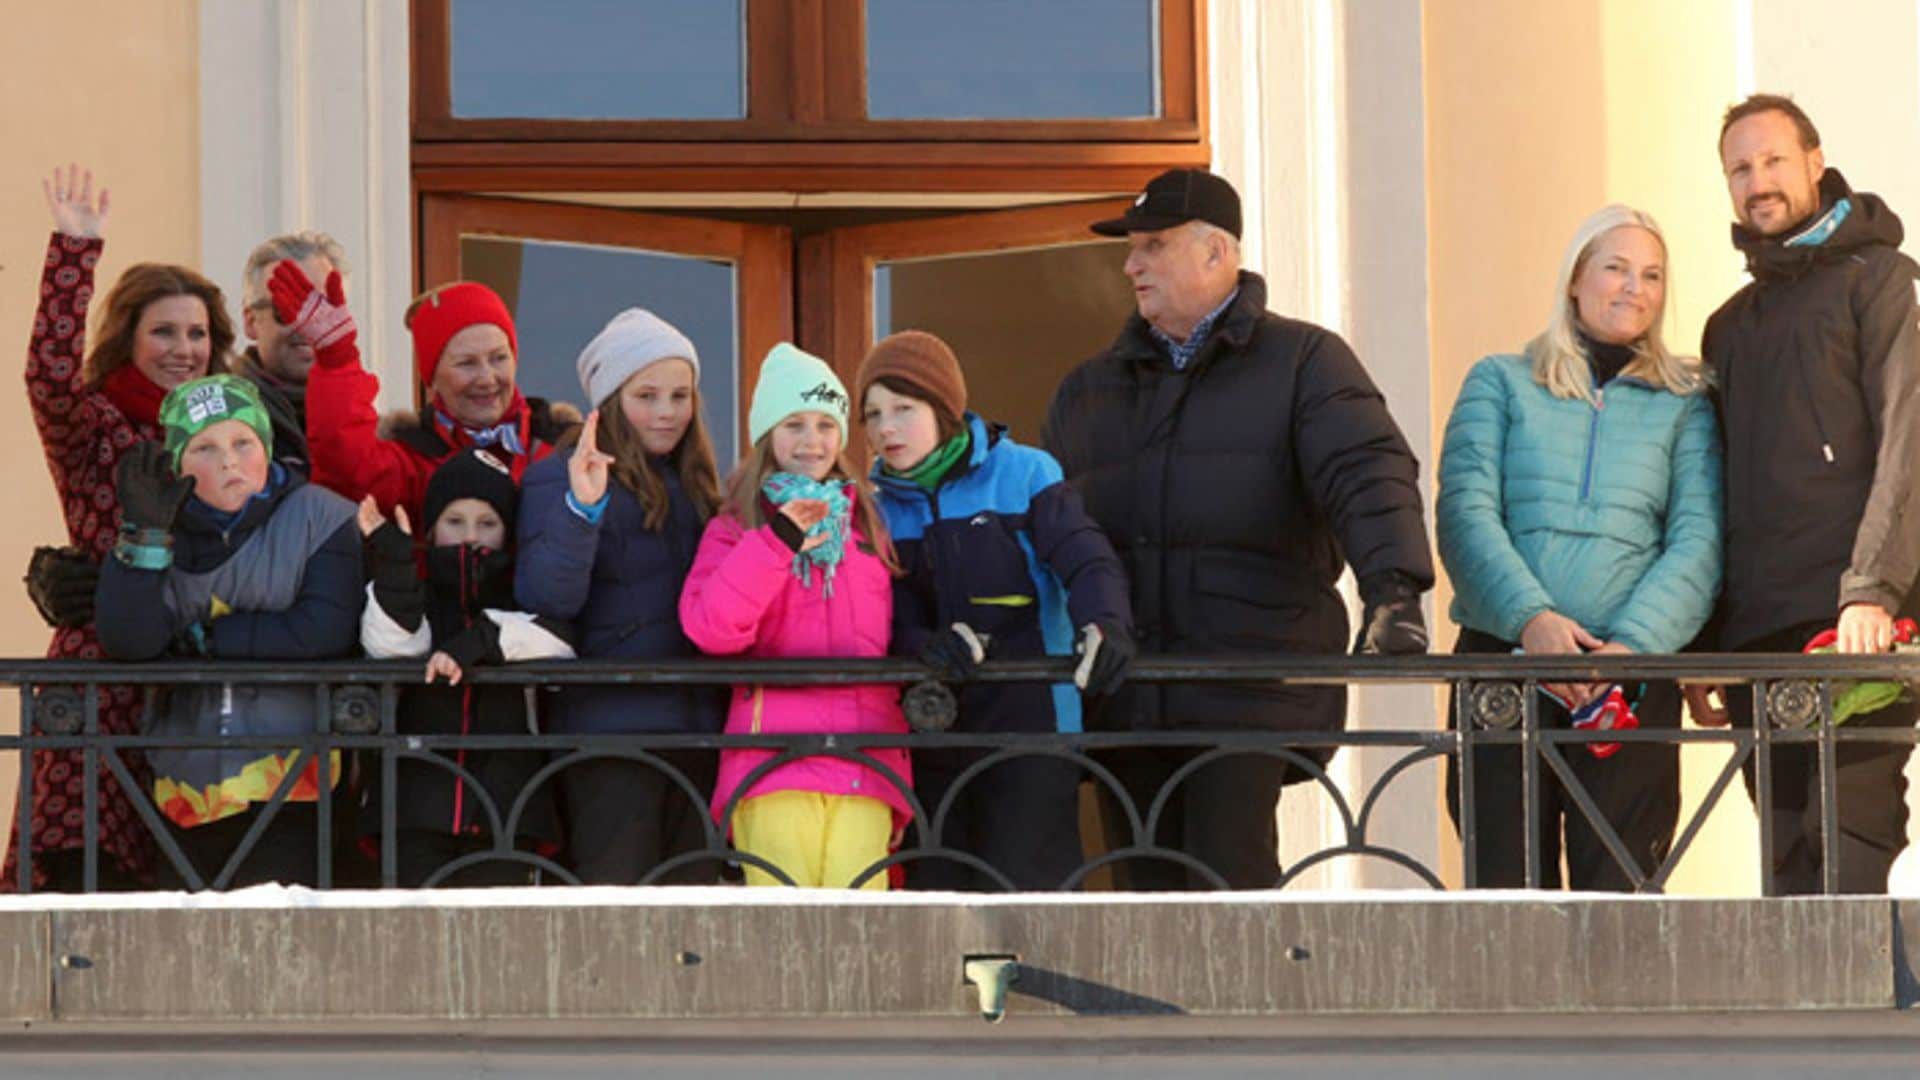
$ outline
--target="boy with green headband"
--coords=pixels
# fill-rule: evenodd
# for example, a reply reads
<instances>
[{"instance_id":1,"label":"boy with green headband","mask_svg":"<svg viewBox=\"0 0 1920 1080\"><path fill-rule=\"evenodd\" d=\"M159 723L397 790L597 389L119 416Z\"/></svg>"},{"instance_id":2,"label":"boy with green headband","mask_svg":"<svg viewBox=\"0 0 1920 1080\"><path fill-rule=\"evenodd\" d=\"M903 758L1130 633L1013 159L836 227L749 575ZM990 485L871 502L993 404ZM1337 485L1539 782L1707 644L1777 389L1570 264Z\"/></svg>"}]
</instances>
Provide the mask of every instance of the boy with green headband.
<instances>
[{"instance_id":1,"label":"boy with green headband","mask_svg":"<svg viewBox=\"0 0 1920 1080\"><path fill-rule=\"evenodd\" d=\"M95 602L101 647L114 660L147 660L169 655L262 660L318 660L350 657L357 642L363 583L360 537L352 504L271 460L271 420L253 385L234 376L219 375L182 383L168 394L158 410L165 443L141 443L124 454L115 473L123 520L119 540L102 572ZM227 884L233 887L269 881L312 884L317 862L315 801L319 796L317 763L289 753L216 747L152 749L153 797L191 868L162 863L162 886L203 887L218 876L286 772L301 769L288 798ZM206 683L179 686L153 698L142 724L148 734L188 737L306 734L316 729L315 699L310 687ZM337 784L341 766L336 754L329 780Z\"/></svg>"}]
</instances>

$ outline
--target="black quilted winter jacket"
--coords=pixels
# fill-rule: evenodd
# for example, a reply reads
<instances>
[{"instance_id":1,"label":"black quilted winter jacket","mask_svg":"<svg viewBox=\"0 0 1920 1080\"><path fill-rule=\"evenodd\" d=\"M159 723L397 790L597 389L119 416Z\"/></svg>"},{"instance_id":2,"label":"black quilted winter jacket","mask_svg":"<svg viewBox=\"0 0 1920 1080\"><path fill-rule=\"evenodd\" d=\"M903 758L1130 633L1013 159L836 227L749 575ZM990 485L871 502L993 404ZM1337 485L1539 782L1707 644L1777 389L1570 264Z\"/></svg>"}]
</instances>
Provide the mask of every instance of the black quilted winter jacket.
<instances>
[{"instance_id":1,"label":"black quilted winter jacket","mask_svg":"<svg viewBox=\"0 0 1920 1080\"><path fill-rule=\"evenodd\" d=\"M1048 411L1043 437L1129 570L1135 627L1142 651L1171 654L1295 653L1342 654L1350 640L1346 610L1334 587L1345 560L1364 584L1398 573L1424 591L1434 579L1417 478L1418 464L1380 394L1346 343L1332 331L1267 312L1264 280L1242 271L1239 292L1191 364L1176 371L1137 313L1108 351L1083 363L1062 381ZM1102 730L1200 729L1336 730L1343 724L1344 689L1263 683L1130 684L1088 723Z\"/></svg>"}]
</instances>

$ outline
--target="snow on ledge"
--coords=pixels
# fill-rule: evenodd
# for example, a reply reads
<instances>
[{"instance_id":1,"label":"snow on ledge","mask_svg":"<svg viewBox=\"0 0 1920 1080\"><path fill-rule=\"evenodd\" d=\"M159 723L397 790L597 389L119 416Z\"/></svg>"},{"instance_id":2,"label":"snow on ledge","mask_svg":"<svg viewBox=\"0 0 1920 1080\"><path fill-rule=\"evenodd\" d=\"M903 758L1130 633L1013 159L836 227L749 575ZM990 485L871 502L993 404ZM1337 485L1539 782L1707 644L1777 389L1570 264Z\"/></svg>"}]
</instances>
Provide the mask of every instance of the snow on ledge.
<instances>
[{"instance_id":1,"label":"snow on ledge","mask_svg":"<svg viewBox=\"0 0 1920 1080\"><path fill-rule=\"evenodd\" d=\"M1351 903L1404 904L1564 903L1603 900L1617 902L1727 902L1726 897L1685 897L1534 890L1486 890L1466 892L1390 889L1362 890L1135 893L1122 892L989 894L944 892L864 892L841 889L752 888L738 886L536 887L411 890L319 890L271 883L228 892L170 892L8 895L0 896L0 913L41 911L476 908L687 907L825 906L830 907L937 907L1210 905Z\"/></svg>"}]
</instances>

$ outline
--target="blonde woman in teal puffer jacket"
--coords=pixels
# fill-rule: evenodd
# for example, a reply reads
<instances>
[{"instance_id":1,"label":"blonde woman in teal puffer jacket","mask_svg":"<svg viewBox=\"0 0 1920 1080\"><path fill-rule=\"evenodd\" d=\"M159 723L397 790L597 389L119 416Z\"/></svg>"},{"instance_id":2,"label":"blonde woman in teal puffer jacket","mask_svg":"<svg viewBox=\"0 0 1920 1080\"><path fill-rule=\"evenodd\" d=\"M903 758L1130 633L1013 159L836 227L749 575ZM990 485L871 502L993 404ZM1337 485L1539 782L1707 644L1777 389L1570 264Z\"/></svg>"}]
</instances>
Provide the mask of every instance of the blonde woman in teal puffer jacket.
<instances>
[{"instance_id":1,"label":"blonde woman in teal puffer jacket","mask_svg":"<svg viewBox=\"0 0 1920 1080\"><path fill-rule=\"evenodd\" d=\"M1649 214L1616 204L1583 221L1560 264L1548 328L1519 355L1487 356L1469 372L1447 425L1436 510L1438 549L1456 592L1451 615L1462 629L1456 653L1668 653L1688 645L1709 617L1721 579L1721 450L1700 366L1669 353L1661 338L1668 261L1664 240ZM1679 808L1678 747L1628 743L1604 758L1583 747L1565 747L1565 758L1646 875L1655 872L1669 850ZM1478 885L1516 887L1525 881L1519 749L1501 747L1476 750L1474 790ZM1540 787L1541 884L1558 887L1562 827L1570 888L1629 889L1632 881L1549 771ZM1681 701L1671 682L1621 686L1642 728L1678 728ZM1541 725L1566 727L1570 711L1543 694ZM1608 686L1549 687L1577 707ZM1458 823L1456 763L1449 761L1448 801Z\"/></svg>"}]
</instances>

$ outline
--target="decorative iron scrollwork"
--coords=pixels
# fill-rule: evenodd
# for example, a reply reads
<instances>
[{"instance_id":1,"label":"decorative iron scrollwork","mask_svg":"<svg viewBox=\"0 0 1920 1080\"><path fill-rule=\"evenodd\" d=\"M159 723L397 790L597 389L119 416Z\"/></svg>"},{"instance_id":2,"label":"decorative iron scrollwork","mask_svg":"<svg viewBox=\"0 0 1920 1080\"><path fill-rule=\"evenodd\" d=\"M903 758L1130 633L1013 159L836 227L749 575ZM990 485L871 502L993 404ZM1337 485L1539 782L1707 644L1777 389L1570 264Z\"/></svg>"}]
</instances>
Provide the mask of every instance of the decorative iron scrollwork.
<instances>
[{"instance_id":1,"label":"decorative iron scrollwork","mask_svg":"<svg viewBox=\"0 0 1920 1080\"><path fill-rule=\"evenodd\" d=\"M364 735L378 732L380 725L380 704L378 691L373 687L358 685L346 685L335 690L332 697L332 728L336 734Z\"/></svg>"},{"instance_id":2,"label":"decorative iron scrollwork","mask_svg":"<svg viewBox=\"0 0 1920 1080\"><path fill-rule=\"evenodd\" d=\"M78 688L67 686L50 686L41 688L34 696L34 717L36 726L44 733L55 735L71 735L80 733L84 725L84 700Z\"/></svg>"},{"instance_id":3,"label":"decorative iron scrollwork","mask_svg":"<svg viewBox=\"0 0 1920 1080\"><path fill-rule=\"evenodd\" d=\"M1807 680L1783 680L1771 684L1766 695L1768 714L1775 727L1786 729L1805 729L1817 724L1822 710L1821 695L1817 683Z\"/></svg>"},{"instance_id":4,"label":"decorative iron scrollwork","mask_svg":"<svg viewBox=\"0 0 1920 1080\"><path fill-rule=\"evenodd\" d=\"M1475 723L1484 728L1510 729L1520 724L1523 714L1523 698L1520 686L1512 682L1491 681L1472 684L1468 694L1471 714Z\"/></svg>"},{"instance_id":5,"label":"decorative iron scrollwork","mask_svg":"<svg viewBox=\"0 0 1920 1080\"><path fill-rule=\"evenodd\" d=\"M951 689L938 681L924 680L909 687L903 696L901 704L907 721L914 730L924 732L939 732L949 730L957 717L957 700Z\"/></svg>"}]
</instances>

